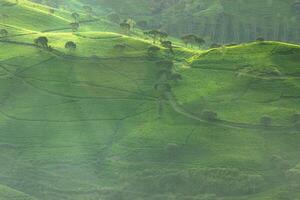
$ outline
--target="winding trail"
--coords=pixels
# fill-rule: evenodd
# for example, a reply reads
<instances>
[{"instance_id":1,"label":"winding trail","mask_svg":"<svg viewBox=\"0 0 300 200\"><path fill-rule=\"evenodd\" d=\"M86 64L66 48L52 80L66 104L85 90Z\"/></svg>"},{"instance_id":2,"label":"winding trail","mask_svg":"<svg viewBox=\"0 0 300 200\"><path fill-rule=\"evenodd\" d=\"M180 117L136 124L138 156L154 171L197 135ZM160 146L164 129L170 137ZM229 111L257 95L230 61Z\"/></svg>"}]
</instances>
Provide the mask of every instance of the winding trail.
<instances>
[{"instance_id":1,"label":"winding trail","mask_svg":"<svg viewBox=\"0 0 300 200\"><path fill-rule=\"evenodd\" d=\"M186 117L206 124L220 126L229 128L242 129L247 129L266 130L278 131L289 130L294 130L294 127L275 125L266 126L258 124L242 123L235 122L219 119L213 120L215 121L211 121L204 119L204 118L190 112L186 111L183 107L178 104L174 97L171 93L167 93L166 96L168 97L168 101L174 111Z\"/></svg>"}]
</instances>

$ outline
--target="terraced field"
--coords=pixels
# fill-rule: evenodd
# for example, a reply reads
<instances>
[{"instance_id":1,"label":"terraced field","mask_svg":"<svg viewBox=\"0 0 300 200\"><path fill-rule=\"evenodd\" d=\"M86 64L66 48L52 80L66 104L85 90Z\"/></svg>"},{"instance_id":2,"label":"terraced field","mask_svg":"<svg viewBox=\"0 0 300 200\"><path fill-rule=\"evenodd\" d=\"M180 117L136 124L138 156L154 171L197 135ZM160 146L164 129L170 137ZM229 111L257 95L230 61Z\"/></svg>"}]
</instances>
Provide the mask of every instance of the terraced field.
<instances>
[{"instance_id":1,"label":"terraced field","mask_svg":"<svg viewBox=\"0 0 300 200\"><path fill-rule=\"evenodd\" d=\"M70 19L67 11L57 11L53 16L45 13L48 8L22 0L18 5L0 6L1 13L14 13L0 28L8 27L9 36L0 38L0 200L16 199L67 200L84 199L125 200L129 199L144 200L263 200L300 199L299 119L300 71L300 46L274 42L261 42L201 51L188 49L176 46L174 55L162 46L156 57L149 57L148 49L153 46L152 42L142 38L122 35L118 28L102 20L82 24L78 32L74 33L67 29ZM40 48L32 42L39 36L47 36L51 50ZM74 52L64 48L66 41L75 41L77 48ZM182 80L170 80L167 73L180 74ZM122 43L126 50L120 51L114 47ZM170 67L165 60L175 64Z\"/></svg>"}]
</instances>

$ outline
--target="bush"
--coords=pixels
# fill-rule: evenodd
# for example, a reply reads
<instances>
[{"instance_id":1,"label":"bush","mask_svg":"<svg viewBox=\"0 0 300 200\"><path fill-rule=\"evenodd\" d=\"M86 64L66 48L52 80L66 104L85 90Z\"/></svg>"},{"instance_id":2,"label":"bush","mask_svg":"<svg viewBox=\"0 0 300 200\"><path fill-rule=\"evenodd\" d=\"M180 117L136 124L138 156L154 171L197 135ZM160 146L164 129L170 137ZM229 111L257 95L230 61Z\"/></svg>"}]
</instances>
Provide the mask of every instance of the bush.
<instances>
[{"instance_id":1,"label":"bush","mask_svg":"<svg viewBox=\"0 0 300 200\"><path fill-rule=\"evenodd\" d=\"M125 50L126 46L127 45L121 44L117 44L112 48L115 48L113 49L117 51L121 51Z\"/></svg>"},{"instance_id":2,"label":"bush","mask_svg":"<svg viewBox=\"0 0 300 200\"><path fill-rule=\"evenodd\" d=\"M261 125L265 126L266 127L273 125L272 124L272 118L270 116L264 115L266 116L261 117L260 121Z\"/></svg>"},{"instance_id":3,"label":"bush","mask_svg":"<svg viewBox=\"0 0 300 200\"><path fill-rule=\"evenodd\" d=\"M174 158L178 155L179 151L179 145L174 143L168 143L165 147L165 151L166 153L169 158Z\"/></svg>"},{"instance_id":4,"label":"bush","mask_svg":"<svg viewBox=\"0 0 300 200\"><path fill-rule=\"evenodd\" d=\"M210 121L214 121L218 119L218 116L216 112L208 110L204 110L204 112L203 110L201 114L202 118L204 118L206 120Z\"/></svg>"},{"instance_id":5,"label":"bush","mask_svg":"<svg viewBox=\"0 0 300 200\"><path fill-rule=\"evenodd\" d=\"M258 42L264 42L266 40L262 37L259 37L255 40Z\"/></svg>"},{"instance_id":6,"label":"bush","mask_svg":"<svg viewBox=\"0 0 300 200\"><path fill-rule=\"evenodd\" d=\"M223 46L220 44L214 43L212 44L211 44L210 48L218 48Z\"/></svg>"},{"instance_id":7,"label":"bush","mask_svg":"<svg viewBox=\"0 0 300 200\"><path fill-rule=\"evenodd\" d=\"M236 43L230 43L232 44L228 44L224 45L227 47L231 47L239 45Z\"/></svg>"},{"instance_id":8,"label":"bush","mask_svg":"<svg viewBox=\"0 0 300 200\"><path fill-rule=\"evenodd\" d=\"M157 54L160 50L160 48L156 46L150 46L148 49L148 55L149 57L153 57L157 55Z\"/></svg>"},{"instance_id":9,"label":"bush","mask_svg":"<svg viewBox=\"0 0 300 200\"><path fill-rule=\"evenodd\" d=\"M67 43L66 41L65 48L70 50L74 50L78 47L77 46L74 42L70 41L68 41Z\"/></svg>"},{"instance_id":10,"label":"bush","mask_svg":"<svg viewBox=\"0 0 300 200\"><path fill-rule=\"evenodd\" d=\"M291 122L295 124L300 122L300 114L298 113L294 114L291 116Z\"/></svg>"}]
</instances>

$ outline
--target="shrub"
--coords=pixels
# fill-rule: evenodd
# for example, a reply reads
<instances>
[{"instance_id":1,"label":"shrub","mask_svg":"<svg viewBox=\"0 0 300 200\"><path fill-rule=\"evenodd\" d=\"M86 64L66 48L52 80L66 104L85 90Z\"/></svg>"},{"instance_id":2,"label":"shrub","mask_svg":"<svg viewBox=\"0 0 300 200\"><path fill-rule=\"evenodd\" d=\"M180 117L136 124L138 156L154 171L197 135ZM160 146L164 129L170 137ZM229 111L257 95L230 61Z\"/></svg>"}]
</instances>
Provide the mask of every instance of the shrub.
<instances>
[{"instance_id":1,"label":"shrub","mask_svg":"<svg viewBox=\"0 0 300 200\"><path fill-rule=\"evenodd\" d=\"M295 124L299 122L300 122L300 114L298 113L294 114L291 116L291 122Z\"/></svg>"},{"instance_id":2,"label":"shrub","mask_svg":"<svg viewBox=\"0 0 300 200\"><path fill-rule=\"evenodd\" d=\"M169 158L173 158L177 156L179 152L179 145L174 143L168 143L165 147L165 151Z\"/></svg>"},{"instance_id":3,"label":"shrub","mask_svg":"<svg viewBox=\"0 0 300 200\"><path fill-rule=\"evenodd\" d=\"M228 47L237 46L239 44L235 43L230 43L232 44L227 44L224 46Z\"/></svg>"},{"instance_id":4,"label":"shrub","mask_svg":"<svg viewBox=\"0 0 300 200\"><path fill-rule=\"evenodd\" d=\"M264 115L266 116L262 116L260 120L261 125L265 126L266 127L273 125L272 124L272 118L270 116Z\"/></svg>"},{"instance_id":5,"label":"shrub","mask_svg":"<svg viewBox=\"0 0 300 200\"><path fill-rule=\"evenodd\" d=\"M223 46L220 44L214 43L212 44L211 44L210 48L218 48Z\"/></svg>"},{"instance_id":6,"label":"shrub","mask_svg":"<svg viewBox=\"0 0 300 200\"><path fill-rule=\"evenodd\" d=\"M264 42L266 40L262 37L259 37L255 40L258 42Z\"/></svg>"},{"instance_id":7,"label":"shrub","mask_svg":"<svg viewBox=\"0 0 300 200\"><path fill-rule=\"evenodd\" d=\"M127 45L121 44L116 44L113 48L115 49L113 50L121 51L125 50L126 46Z\"/></svg>"},{"instance_id":8,"label":"shrub","mask_svg":"<svg viewBox=\"0 0 300 200\"><path fill-rule=\"evenodd\" d=\"M153 57L157 55L157 54L160 50L160 48L156 46L150 46L148 49L148 56Z\"/></svg>"},{"instance_id":9,"label":"shrub","mask_svg":"<svg viewBox=\"0 0 300 200\"><path fill-rule=\"evenodd\" d=\"M218 116L216 112L209 110L203 110L201 114L202 118L204 118L204 119L209 121L213 121L217 120Z\"/></svg>"},{"instance_id":10,"label":"shrub","mask_svg":"<svg viewBox=\"0 0 300 200\"><path fill-rule=\"evenodd\" d=\"M65 48L70 50L74 50L78 47L77 46L74 42L70 41L69 41L65 44Z\"/></svg>"}]
</instances>

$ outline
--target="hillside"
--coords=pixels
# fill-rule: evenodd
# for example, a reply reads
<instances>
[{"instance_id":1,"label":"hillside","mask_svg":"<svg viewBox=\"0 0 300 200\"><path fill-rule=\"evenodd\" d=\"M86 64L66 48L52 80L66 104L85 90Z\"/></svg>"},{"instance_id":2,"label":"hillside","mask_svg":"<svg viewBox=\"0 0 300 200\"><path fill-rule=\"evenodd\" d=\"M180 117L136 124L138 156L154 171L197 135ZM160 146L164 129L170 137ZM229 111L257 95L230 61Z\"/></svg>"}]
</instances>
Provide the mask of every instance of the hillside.
<instances>
[{"instance_id":1,"label":"hillside","mask_svg":"<svg viewBox=\"0 0 300 200\"><path fill-rule=\"evenodd\" d=\"M300 46L286 43L268 41L248 43L205 50L190 49L175 45L172 51L140 36L140 29L124 35L119 27L102 19L80 13L81 21L79 30L73 32L70 26L72 12L58 9L53 13L48 13L49 7L25 1L15 4L10 1L1 1L0 12L9 16L0 25L0 29L8 29L8 35L0 38L0 200L26 199L57 200L142 200L279 200L288 199L295 200L300 198L299 118L300 70ZM40 37L47 37L49 46L46 48L33 42ZM66 49L65 44L70 41L76 43L76 49ZM148 51L152 48L159 48L154 53Z\"/></svg>"}]
</instances>

